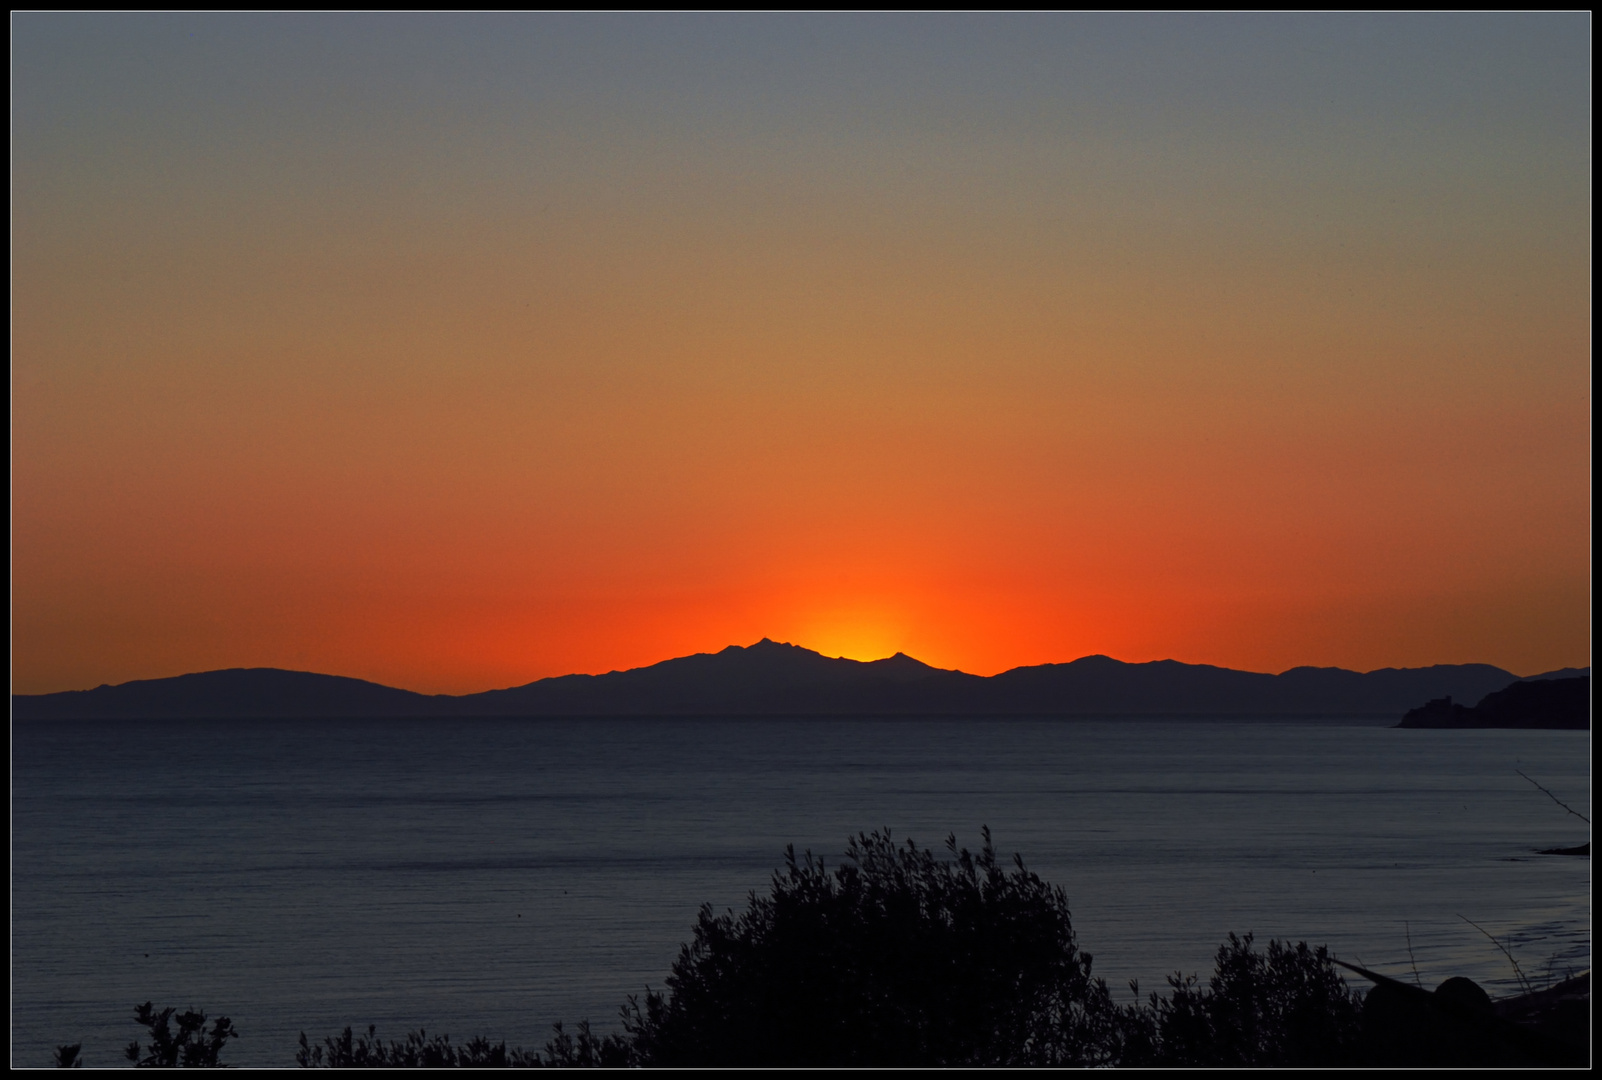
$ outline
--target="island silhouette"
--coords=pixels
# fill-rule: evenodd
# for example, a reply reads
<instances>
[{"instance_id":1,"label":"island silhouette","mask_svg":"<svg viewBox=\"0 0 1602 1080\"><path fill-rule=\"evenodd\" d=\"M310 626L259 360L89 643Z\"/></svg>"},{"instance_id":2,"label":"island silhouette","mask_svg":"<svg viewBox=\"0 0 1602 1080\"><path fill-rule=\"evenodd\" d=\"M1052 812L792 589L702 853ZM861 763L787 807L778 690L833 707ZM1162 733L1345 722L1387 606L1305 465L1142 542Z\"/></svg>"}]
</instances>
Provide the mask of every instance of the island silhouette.
<instances>
[{"instance_id":1,"label":"island silhouette","mask_svg":"<svg viewBox=\"0 0 1602 1080\"><path fill-rule=\"evenodd\" d=\"M1407 728L1550 728L1583 730L1589 728L1591 711L1589 675L1566 678L1561 677L1519 682L1485 696L1473 708L1456 703L1449 697L1433 700L1408 712L1397 726Z\"/></svg>"},{"instance_id":2,"label":"island silhouette","mask_svg":"<svg viewBox=\"0 0 1602 1080\"><path fill-rule=\"evenodd\" d=\"M1382 669L1363 673L1337 668L1297 667L1276 675L1165 660L1131 664L1096 654L1065 663L1019 667L989 677L933 667L901 653L874 662L829 657L808 649L764 638L753 645L671 659L649 666L597 675L576 674L542 679L517 687L463 695L427 695L353 678L270 668L228 669L41 695L12 695L13 719L322 717L879 716L1263 716L1400 715L1421 703L1447 697L1474 701L1519 682L1588 676L1590 670L1567 668L1523 679L1494 665L1474 664Z\"/></svg>"}]
</instances>

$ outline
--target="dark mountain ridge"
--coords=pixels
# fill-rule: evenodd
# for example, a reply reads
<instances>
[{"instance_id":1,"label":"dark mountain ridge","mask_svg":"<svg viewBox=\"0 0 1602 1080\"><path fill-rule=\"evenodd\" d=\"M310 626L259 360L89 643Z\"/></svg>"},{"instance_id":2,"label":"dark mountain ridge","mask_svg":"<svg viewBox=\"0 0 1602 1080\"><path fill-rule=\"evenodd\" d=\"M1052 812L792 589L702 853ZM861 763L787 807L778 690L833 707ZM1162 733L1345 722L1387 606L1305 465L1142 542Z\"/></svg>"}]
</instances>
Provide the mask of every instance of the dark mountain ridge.
<instances>
[{"instance_id":1,"label":"dark mountain ridge","mask_svg":"<svg viewBox=\"0 0 1602 1080\"><path fill-rule=\"evenodd\" d=\"M496 716L845 716L849 715L1056 716L1400 715L1420 702L1448 696L1474 701L1521 680L1500 668L1477 664L1356 672L1343 669L1300 667L1275 675L1164 660L1135 665L1096 655L1066 663L1021 667L989 677L932 667L903 654L870 662L828 657L797 646L764 639L754 645L672 659L654 665L604 674L559 676L512 688L467 695L425 695L352 678L266 668L222 670L44 695L12 695L13 719Z\"/></svg>"},{"instance_id":2,"label":"dark mountain ridge","mask_svg":"<svg viewBox=\"0 0 1602 1080\"><path fill-rule=\"evenodd\" d=\"M1585 730L1591 726L1590 675L1578 676L1521 681L1487 695L1471 708L1453 702L1450 696L1432 700L1407 712L1397 728L1535 728Z\"/></svg>"},{"instance_id":3,"label":"dark mountain ridge","mask_svg":"<svg viewBox=\"0 0 1602 1080\"><path fill-rule=\"evenodd\" d=\"M437 715L429 708L436 698L353 678L269 668L220 670L96 687L92 690L38 695L12 695L13 717L110 718L398 716Z\"/></svg>"}]
</instances>

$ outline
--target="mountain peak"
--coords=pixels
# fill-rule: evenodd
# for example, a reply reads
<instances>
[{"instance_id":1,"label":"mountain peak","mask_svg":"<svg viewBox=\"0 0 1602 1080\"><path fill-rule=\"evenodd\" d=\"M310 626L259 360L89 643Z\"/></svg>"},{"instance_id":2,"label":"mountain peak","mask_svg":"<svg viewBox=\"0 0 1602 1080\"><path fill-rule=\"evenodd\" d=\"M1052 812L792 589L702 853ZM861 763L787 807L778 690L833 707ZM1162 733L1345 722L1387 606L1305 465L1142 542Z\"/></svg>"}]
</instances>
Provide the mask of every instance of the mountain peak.
<instances>
[{"instance_id":1,"label":"mountain peak","mask_svg":"<svg viewBox=\"0 0 1602 1080\"><path fill-rule=\"evenodd\" d=\"M898 651L894 655L867 662L876 665L903 667L912 666L929 670L940 670L902 652Z\"/></svg>"}]
</instances>

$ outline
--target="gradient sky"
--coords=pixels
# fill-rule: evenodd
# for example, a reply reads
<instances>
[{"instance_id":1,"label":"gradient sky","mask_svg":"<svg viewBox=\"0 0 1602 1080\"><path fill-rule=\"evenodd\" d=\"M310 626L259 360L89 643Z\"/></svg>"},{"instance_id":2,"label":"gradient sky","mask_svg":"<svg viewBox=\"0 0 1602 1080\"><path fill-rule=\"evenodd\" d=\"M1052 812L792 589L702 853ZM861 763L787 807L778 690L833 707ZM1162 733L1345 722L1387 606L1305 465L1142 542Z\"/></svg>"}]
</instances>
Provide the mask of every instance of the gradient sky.
<instances>
[{"instance_id":1,"label":"gradient sky","mask_svg":"<svg viewBox=\"0 0 1602 1080\"><path fill-rule=\"evenodd\" d=\"M861 659L897 652L980 673L1094 653L1268 670L1490 662L1522 674L1590 661L1590 16L1523 16L12 16L13 691L45 692L240 665L322 670L425 691L470 692L573 671L599 672L770 637Z\"/></svg>"}]
</instances>

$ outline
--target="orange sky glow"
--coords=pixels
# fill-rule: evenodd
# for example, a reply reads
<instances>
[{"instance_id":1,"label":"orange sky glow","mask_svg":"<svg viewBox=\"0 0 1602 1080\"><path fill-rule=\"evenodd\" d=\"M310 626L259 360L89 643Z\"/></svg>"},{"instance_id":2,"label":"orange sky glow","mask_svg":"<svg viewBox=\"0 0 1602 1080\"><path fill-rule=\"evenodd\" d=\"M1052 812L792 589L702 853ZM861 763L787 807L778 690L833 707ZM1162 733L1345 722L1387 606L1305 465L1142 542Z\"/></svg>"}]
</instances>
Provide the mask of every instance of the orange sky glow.
<instances>
[{"instance_id":1,"label":"orange sky glow","mask_svg":"<svg viewBox=\"0 0 1602 1080\"><path fill-rule=\"evenodd\" d=\"M436 47L401 20L201 20L200 46L178 18L148 20L144 37L18 20L13 188L13 691L48 692L225 667L272 666L350 675L417 690L458 693L628 667L769 637L864 660L896 652L981 674L1095 653L1276 671L1304 663L1361 668L1486 661L1522 674L1590 662L1588 57L1529 23L1540 56L1487 65L1473 33L1422 77L1402 47L1356 44L1327 63L1231 68L1236 22L1194 39L1113 34L1103 49L1167 49L1195 84L1159 101L1090 98L1053 77L1052 40L995 29L936 43L889 20L872 31L907 48L875 68L841 43L811 43L862 80L814 86L810 66L735 62L792 48L749 20L702 21L706 34L622 42L597 21L524 19L508 36L466 19ZM1575 80L1548 77L1500 115L1429 112L1478 77L1486 94L1577 63ZM950 69L948 91L917 59L939 45L1019 62ZM590 57L552 74L519 54ZM1287 51L1320 36L1278 24ZM1394 81L1394 108L1366 97Z\"/></svg>"}]
</instances>

